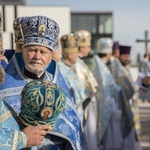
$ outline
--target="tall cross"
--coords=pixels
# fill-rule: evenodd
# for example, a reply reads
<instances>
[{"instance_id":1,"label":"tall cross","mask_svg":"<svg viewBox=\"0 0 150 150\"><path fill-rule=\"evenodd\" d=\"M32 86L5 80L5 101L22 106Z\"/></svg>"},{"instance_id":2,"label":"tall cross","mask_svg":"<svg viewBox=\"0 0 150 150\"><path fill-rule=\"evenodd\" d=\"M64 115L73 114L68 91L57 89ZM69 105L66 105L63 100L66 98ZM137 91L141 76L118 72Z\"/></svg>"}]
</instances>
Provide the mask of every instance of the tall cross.
<instances>
[{"instance_id":1,"label":"tall cross","mask_svg":"<svg viewBox=\"0 0 150 150\"><path fill-rule=\"evenodd\" d=\"M148 42L150 42L150 40L148 38L148 31L146 29L145 34L145 39L137 39L136 42L144 42L145 44L145 53L148 54Z\"/></svg>"}]
</instances>

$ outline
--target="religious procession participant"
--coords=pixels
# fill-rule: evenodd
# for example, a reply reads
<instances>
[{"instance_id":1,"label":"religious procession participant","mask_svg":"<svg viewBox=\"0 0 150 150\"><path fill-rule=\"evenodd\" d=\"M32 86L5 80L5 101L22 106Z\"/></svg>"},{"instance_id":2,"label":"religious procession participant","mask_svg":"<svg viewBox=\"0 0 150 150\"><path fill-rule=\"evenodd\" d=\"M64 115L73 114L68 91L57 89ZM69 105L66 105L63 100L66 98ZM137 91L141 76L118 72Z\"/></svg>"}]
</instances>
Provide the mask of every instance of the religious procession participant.
<instances>
[{"instance_id":1,"label":"religious procession participant","mask_svg":"<svg viewBox=\"0 0 150 150\"><path fill-rule=\"evenodd\" d=\"M150 76L145 76L141 78L142 88L140 87L139 88L139 93L143 95L141 96L144 97L144 100L148 100L149 102L150 98ZM144 87L144 90L143 88Z\"/></svg>"},{"instance_id":2,"label":"religious procession participant","mask_svg":"<svg viewBox=\"0 0 150 150\"><path fill-rule=\"evenodd\" d=\"M111 56L109 61L108 66L111 72L113 77L118 85L120 85L124 91L126 96L127 96L127 99L129 99L133 96L134 92L134 87L133 87L131 78L129 78L129 72L127 72L127 71L121 63L119 59L113 56ZM120 51L120 45L119 47L119 51ZM118 52L121 53L122 53L122 52Z\"/></svg>"},{"instance_id":3,"label":"religious procession participant","mask_svg":"<svg viewBox=\"0 0 150 150\"><path fill-rule=\"evenodd\" d=\"M79 55L76 63L74 66L74 71L82 82L83 82L85 87L87 90L86 96L89 97L85 100L84 105L85 112L84 110L85 118L85 128L84 126L86 141L88 150L95 149L93 150L97 150L98 149L97 145L97 141L96 118L96 103L95 94L97 90L97 82L92 73L88 67L82 59L82 58L87 57L87 56L91 50L91 34L89 31L85 30L79 30L74 33L74 34L77 44L79 51Z\"/></svg>"},{"instance_id":4,"label":"religious procession participant","mask_svg":"<svg viewBox=\"0 0 150 150\"><path fill-rule=\"evenodd\" d=\"M15 53L20 53L22 52L23 40L21 30L21 22L26 18L28 17L19 17L17 18L13 21L14 38L15 48L16 49L5 50L5 56L7 59L7 63L9 62ZM7 65L6 63L5 67L5 69Z\"/></svg>"},{"instance_id":5,"label":"religious procession participant","mask_svg":"<svg viewBox=\"0 0 150 150\"><path fill-rule=\"evenodd\" d=\"M1 85L0 89L0 93L3 97L6 102L12 107L18 115L20 111L20 94L22 89L25 85L28 82L36 79L41 80L48 80L59 85L65 92L67 97L67 104L66 108L58 119L58 124L55 128L54 133L56 137L61 137L67 140L71 145L73 150L84 149L84 139L82 133L81 127L81 123L77 115L73 104L71 100L70 101L70 96L67 87L55 61L52 60L53 46L59 34L59 27L57 23L53 20L44 16L34 16L26 18L22 21L21 25L22 35L24 42L22 49L22 53L16 53L11 60L5 70L7 76L5 80L4 84Z\"/></svg>"},{"instance_id":6,"label":"religious procession participant","mask_svg":"<svg viewBox=\"0 0 150 150\"><path fill-rule=\"evenodd\" d=\"M129 99L131 107L134 117L134 125L135 123L134 127L136 132L137 140L138 141L140 141L142 137L141 136L141 129L140 118L139 111L137 103L138 99L139 101L139 96L138 91L134 85L133 82L134 84L134 79L136 75L136 74L138 71L138 69L134 70L132 69L131 64L130 54L131 52L131 46L124 46L120 45L120 55L119 59L127 74L128 80L129 78L132 86L133 86L134 90L133 96Z\"/></svg>"},{"instance_id":7,"label":"religious procession participant","mask_svg":"<svg viewBox=\"0 0 150 150\"><path fill-rule=\"evenodd\" d=\"M15 52L17 53L21 53L22 51L23 41L24 43L22 35L21 26L22 22L28 17L20 17L16 18L13 22L14 37L15 41L14 39L15 45Z\"/></svg>"},{"instance_id":8,"label":"religious procession participant","mask_svg":"<svg viewBox=\"0 0 150 150\"><path fill-rule=\"evenodd\" d=\"M49 126L45 125L41 125L33 127L34 126L27 127L20 131L20 128L17 122L18 119L15 118L16 114L12 114L12 109L10 109L10 106L4 101L3 100L3 99L0 95L0 149L5 150L14 150L21 149L26 147L30 147L34 146L39 145L41 144L43 139L44 139L44 135L46 135L46 131L49 130ZM5 72L2 66L0 64L0 85L4 82L5 78ZM3 56L3 54L2 56L0 52L0 62Z\"/></svg>"},{"instance_id":9,"label":"religious procession participant","mask_svg":"<svg viewBox=\"0 0 150 150\"><path fill-rule=\"evenodd\" d=\"M21 22L27 17L20 17L16 18L13 22L14 37L15 49L16 50L13 49L5 50L5 55L8 61L6 62L8 63L10 61L14 54L19 52L20 54L23 44L23 40L21 32ZM5 68L7 66L6 64Z\"/></svg>"},{"instance_id":10,"label":"religious procession participant","mask_svg":"<svg viewBox=\"0 0 150 150\"><path fill-rule=\"evenodd\" d=\"M61 62L58 62L58 65L61 72L71 92L70 92L76 107L77 113L81 121L81 122L83 126L84 116L83 103L87 97L86 94L86 90L84 86L84 84L78 77L74 72L72 68L75 63L77 62L78 54L79 51L77 47L76 41L73 34L71 34L73 33L61 36L60 40L62 49L62 58Z\"/></svg>"},{"instance_id":11,"label":"religious procession participant","mask_svg":"<svg viewBox=\"0 0 150 150\"><path fill-rule=\"evenodd\" d=\"M139 114L135 111L131 105L130 100L132 100L133 97L135 93L135 89L133 85L133 81L131 75L129 71L125 66L129 64L130 61L129 56L131 47L127 46L119 46L120 54L119 61L117 58L111 57L110 59L109 68L117 84L121 87L123 95L123 99L122 100L125 106L126 110L124 109L123 109L126 120L127 119L126 124L124 121L124 129L125 129L123 133L124 143L125 148L129 148L129 144L133 150L140 149L141 149L140 143L137 141L141 139L140 134L141 134L140 125L140 121ZM136 127L136 131L135 129Z\"/></svg>"},{"instance_id":12,"label":"religious procession participant","mask_svg":"<svg viewBox=\"0 0 150 150\"><path fill-rule=\"evenodd\" d=\"M58 126L58 118L66 108L67 98L65 92L57 85L47 80L42 81L38 80L34 80L26 84L21 93L21 111L19 114L19 120L21 124L21 128L28 126L44 125L48 125L50 130L46 132L52 134L46 134L43 141L41 145L37 147L37 149L54 149L71 150L72 148L71 143L67 141L67 139L60 137L55 136L55 127ZM31 148L36 149L36 147Z\"/></svg>"},{"instance_id":13,"label":"religious procession participant","mask_svg":"<svg viewBox=\"0 0 150 150\"><path fill-rule=\"evenodd\" d=\"M141 93L145 96L142 96L146 99L144 100L150 100L150 76L145 76L141 77L141 79L142 88L140 87L139 86L139 90L140 95ZM143 88L144 86L144 90Z\"/></svg>"},{"instance_id":14,"label":"religious procession participant","mask_svg":"<svg viewBox=\"0 0 150 150\"><path fill-rule=\"evenodd\" d=\"M150 97L148 84L147 80L149 75L150 77L150 55L148 54L144 54L144 56L143 60L140 61L139 66L139 74L140 72L139 76L143 79L142 80L141 84L143 84L143 86L147 89L141 88L138 90L139 94L139 96L140 100L145 101L149 101L150 103L150 100L149 95Z\"/></svg>"},{"instance_id":15,"label":"religious procession participant","mask_svg":"<svg viewBox=\"0 0 150 150\"><path fill-rule=\"evenodd\" d=\"M149 76L150 76L150 67L149 62L150 58L149 54L144 54L144 57L142 61L140 62L139 67L139 71L143 73L144 75Z\"/></svg>"},{"instance_id":16,"label":"religious procession participant","mask_svg":"<svg viewBox=\"0 0 150 150\"><path fill-rule=\"evenodd\" d=\"M97 43L98 45L98 55L94 55L93 62L92 71L98 83L98 89L97 87L98 92L96 93L97 107L97 125L98 141L99 147L100 149L111 150L111 149L116 150L121 150L123 141L121 123L121 117L122 111L120 98L121 94L121 88L115 82L107 66L107 65L112 53L112 48L113 44L111 39L109 38L100 38Z\"/></svg>"}]
</instances>

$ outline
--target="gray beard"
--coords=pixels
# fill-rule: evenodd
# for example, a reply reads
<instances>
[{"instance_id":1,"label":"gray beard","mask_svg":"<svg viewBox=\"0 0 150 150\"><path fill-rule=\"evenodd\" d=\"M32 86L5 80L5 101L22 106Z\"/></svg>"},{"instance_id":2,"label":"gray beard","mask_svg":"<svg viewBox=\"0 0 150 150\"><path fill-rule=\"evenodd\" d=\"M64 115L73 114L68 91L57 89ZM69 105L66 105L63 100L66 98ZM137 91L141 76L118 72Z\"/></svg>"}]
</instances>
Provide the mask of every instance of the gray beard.
<instances>
[{"instance_id":1,"label":"gray beard","mask_svg":"<svg viewBox=\"0 0 150 150\"><path fill-rule=\"evenodd\" d=\"M5 72L2 66L0 64L0 83L1 85L4 81L5 77Z\"/></svg>"}]
</instances>

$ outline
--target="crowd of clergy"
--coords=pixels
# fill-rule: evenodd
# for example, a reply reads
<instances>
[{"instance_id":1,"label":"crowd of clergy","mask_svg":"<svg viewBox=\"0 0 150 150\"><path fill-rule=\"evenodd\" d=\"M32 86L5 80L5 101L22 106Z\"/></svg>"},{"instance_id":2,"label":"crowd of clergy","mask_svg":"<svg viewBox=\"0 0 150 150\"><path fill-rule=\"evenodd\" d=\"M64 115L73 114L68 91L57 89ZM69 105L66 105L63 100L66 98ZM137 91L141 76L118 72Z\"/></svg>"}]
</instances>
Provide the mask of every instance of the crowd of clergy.
<instances>
[{"instance_id":1,"label":"crowd of clergy","mask_svg":"<svg viewBox=\"0 0 150 150\"><path fill-rule=\"evenodd\" d=\"M132 47L129 45L123 45L119 42L107 37L102 37L98 39L96 45L97 51L92 50L91 45L91 41L92 37L90 32L84 29L60 36L60 31L62 27L54 20L45 16L39 16L19 17L15 19L12 25L14 30L15 50L7 50L3 49L2 36L2 14L0 20L0 112L0 150L32 149L33 150L37 149L42 150L142 150L141 141L142 136L141 131L140 117L137 103L139 99L150 99L144 90L139 95L139 88L134 84L131 59L131 53ZM143 60L139 64L139 71L144 75L141 81L143 86L147 89L150 84L150 58L149 54L144 54ZM87 57L92 53L92 57Z\"/></svg>"}]
</instances>

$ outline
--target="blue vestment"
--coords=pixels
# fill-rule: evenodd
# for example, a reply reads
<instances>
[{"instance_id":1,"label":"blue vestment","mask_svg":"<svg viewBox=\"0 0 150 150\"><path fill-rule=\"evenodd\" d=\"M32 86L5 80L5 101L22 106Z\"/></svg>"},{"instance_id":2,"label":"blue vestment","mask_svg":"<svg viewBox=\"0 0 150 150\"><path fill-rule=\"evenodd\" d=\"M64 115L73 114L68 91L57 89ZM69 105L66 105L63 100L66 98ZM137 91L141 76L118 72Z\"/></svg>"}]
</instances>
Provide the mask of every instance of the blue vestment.
<instances>
[{"instance_id":1,"label":"blue vestment","mask_svg":"<svg viewBox=\"0 0 150 150\"><path fill-rule=\"evenodd\" d=\"M119 99L120 92L121 88L116 84L108 68L104 62L97 56L94 56L93 61L92 71L99 85L97 88L98 92L96 93L97 107L97 122L98 138L99 146L101 146L103 145L105 149L116 149L121 147L122 138L121 127L121 105ZM116 131L118 133L113 133Z\"/></svg>"},{"instance_id":2,"label":"blue vestment","mask_svg":"<svg viewBox=\"0 0 150 150\"><path fill-rule=\"evenodd\" d=\"M22 132L20 132L20 128L14 117L12 116L11 112L7 106L3 101L4 100L0 99L0 149L3 150L13 150L20 149L26 146L27 142L26 135Z\"/></svg>"},{"instance_id":3,"label":"blue vestment","mask_svg":"<svg viewBox=\"0 0 150 150\"><path fill-rule=\"evenodd\" d=\"M6 68L7 64L8 63L4 60L1 60L1 64L4 69Z\"/></svg>"},{"instance_id":4,"label":"blue vestment","mask_svg":"<svg viewBox=\"0 0 150 150\"><path fill-rule=\"evenodd\" d=\"M72 98L73 96L76 107L77 112L79 117L82 123L84 115L83 108L82 104L88 96L85 94L87 93L83 82L79 80L78 76L73 72L73 70L62 62L59 62L58 65L61 72L63 76L68 87L70 87L73 91Z\"/></svg>"},{"instance_id":5,"label":"blue vestment","mask_svg":"<svg viewBox=\"0 0 150 150\"><path fill-rule=\"evenodd\" d=\"M52 60L52 61L47 68L47 69L45 73L44 80L49 80L59 85L65 92L67 96L67 107L59 117L56 123L56 128L48 134L58 137L62 138L69 142L71 145L72 149L77 150L84 150L84 140L81 127L81 123L77 115L72 101L71 101L67 86L66 85L62 76L57 66L55 61ZM30 81L33 79L25 78L22 72L24 67L24 62L22 59L22 54L20 53L16 53L10 61L5 70L6 72L6 76L5 81L0 87L0 94L4 99L14 110L17 114L20 112L20 94L22 89L28 81ZM50 147L51 143L47 144L47 147Z\"/></svg>"},{"instance_id":6,"label":"blue vestment","mask_svg":"<svg viewBox=\"0 0 150 150\"><path fill-rule=\"evenodd\" d=\"M134 123L134 117L133 113L131 109L131 105L129 104L129 100L132 99L133 95L135 91L134 90L133 82L129 71L123 66L117 58L111 57L109 67L113 77L115 81L121 88L121 93L122 95L120 99L122 112L122 117L121 122L123 137L124 138L123 147L122 149L128 149L137 150L141 150L141 148L140 143L137 142L136 133L135 134Z\"/></svg>"}]
</instances>

